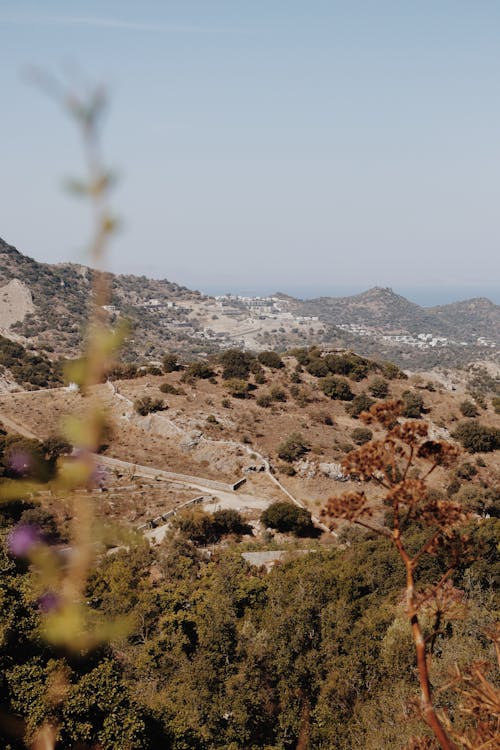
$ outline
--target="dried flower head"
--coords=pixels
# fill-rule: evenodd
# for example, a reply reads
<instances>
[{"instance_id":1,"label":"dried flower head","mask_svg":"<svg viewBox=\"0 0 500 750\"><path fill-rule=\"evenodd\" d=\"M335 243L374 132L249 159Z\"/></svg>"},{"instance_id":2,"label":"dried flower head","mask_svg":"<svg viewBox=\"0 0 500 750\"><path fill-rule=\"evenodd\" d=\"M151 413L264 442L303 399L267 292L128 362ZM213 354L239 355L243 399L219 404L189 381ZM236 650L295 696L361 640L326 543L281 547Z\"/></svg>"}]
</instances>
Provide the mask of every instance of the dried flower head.
<instances>
[{"instance_id":1,"label":"dried flower head","mask_svg":"<svg viewBox=\"0 0 500 750\"><path fill-rule=\"evenodd\" d=\"M325 507L321 512L321 517L330 517L347 520L354 522L364 517L371 517L372 511L366 495L362 492L349 492L342 496L329 498Z\"/></svg>"}]
</instances>

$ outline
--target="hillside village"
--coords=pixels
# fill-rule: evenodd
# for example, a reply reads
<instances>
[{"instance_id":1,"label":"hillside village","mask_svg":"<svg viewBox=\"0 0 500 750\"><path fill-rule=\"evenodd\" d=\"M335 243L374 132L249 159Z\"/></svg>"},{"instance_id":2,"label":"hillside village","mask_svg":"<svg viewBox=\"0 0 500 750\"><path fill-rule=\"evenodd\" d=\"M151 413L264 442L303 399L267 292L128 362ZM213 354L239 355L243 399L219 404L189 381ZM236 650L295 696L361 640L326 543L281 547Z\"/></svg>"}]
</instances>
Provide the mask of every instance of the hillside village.
<instances>
[{"instance_id":1,"label":"hillside village","mask_svg":"<svg viewBox=\"0 0 500 750\"><path fill-rule=\"evenodd\" d=\"M262 298L230 294L211 297L164 280L154 280L141 277L109 275L113 295L105 308L113 325L124 322L131 328L123 356L132 362L142 356L154 360L167 348L192 356L206 355L236 346L250 351L279 350L313 344L353 349L361 354L389 359L408 369L425 369L439 364L453 367L484 359L498 362L500 321L500 308L487 300L472 300L434 308L422 308L388 289L376 288L352 297L299 300L280 293ZM75 356L81 344L92 274L90 269L72 264L49 265L36 262L0 240L0 334L13 338L23 344L65 356Z\"/></svg>"}]
</instances>

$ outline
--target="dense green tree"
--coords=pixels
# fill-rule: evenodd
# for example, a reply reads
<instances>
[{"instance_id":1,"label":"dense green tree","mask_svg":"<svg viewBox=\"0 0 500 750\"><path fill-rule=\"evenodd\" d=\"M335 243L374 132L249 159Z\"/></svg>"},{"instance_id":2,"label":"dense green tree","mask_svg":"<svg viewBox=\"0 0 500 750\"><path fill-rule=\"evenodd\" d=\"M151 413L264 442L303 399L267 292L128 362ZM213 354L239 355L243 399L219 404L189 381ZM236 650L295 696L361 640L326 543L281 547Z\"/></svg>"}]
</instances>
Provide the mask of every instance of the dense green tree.
<instances>
[{"instance_id":1,"label":"dense green tree","mask_svg":"<svg viewBox=\"0 0 500 750\"><path fill-rule=\"evenodd\" d=\"M262 524L267 527L273 528L283 532L291 532L299 536L311 534L314 530L312 522L311 513L307 510L289 502L275 502L270 505L261 515L260 519Z\"/></svg>"}]
</instances>

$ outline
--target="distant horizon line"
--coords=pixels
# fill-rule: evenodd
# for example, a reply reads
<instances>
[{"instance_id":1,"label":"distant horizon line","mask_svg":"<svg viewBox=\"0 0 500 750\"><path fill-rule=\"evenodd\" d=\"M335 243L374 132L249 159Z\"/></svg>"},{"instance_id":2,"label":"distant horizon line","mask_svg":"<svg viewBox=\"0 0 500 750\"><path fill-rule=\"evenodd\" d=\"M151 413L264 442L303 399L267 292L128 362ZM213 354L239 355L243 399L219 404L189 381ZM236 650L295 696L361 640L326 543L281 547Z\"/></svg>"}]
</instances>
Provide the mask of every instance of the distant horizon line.
<instances>
[{"instance_id":1,"label":"distant horizon line","mask_svg":"<svg viewBox=\"0 0 500 750\"><path fill-rule=\"evenodd\" d=\"M215 296L227 294L254 297L264 297L283 294L305 301L325 297L346 297L358 295L375 288L390 289L395 293L422 307L432 307L466 301L471 299L484 298L496 305L500 305L500 285L472 284L422 285L354 283L330 285L323 284L271 283L263 284L241 285L236 282L229 282L200 284L195 280L184 279L165 276L158 270L149 269L142 273L130 270L124 271L115 270L112 263L104 270L116 275L133 275L159 280L166 280L193 291L198 291L208 296ZM83 258L79 260L48 261L35 258L36 262L57 266L66 264L89 265ZM0 236L0 244L4 243L26 257L33 257L23 252Z\"/></svg>"}]
</instances>

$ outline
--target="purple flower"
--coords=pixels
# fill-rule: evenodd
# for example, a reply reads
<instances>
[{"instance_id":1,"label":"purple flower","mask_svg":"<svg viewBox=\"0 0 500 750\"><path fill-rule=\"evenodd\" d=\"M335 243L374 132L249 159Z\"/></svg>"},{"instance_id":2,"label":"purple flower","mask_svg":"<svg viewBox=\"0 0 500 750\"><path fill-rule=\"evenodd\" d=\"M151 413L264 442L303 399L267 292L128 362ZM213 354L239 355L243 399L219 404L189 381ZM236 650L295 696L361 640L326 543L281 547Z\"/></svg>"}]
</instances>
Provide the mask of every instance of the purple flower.
<instances>
[{"instance_id":1,"label":"purple flower","mask_svg":"<svg viewBox=\"0 0 500 750\"><path fill-rule=\"evenodd\" d=\"M19 557L26 557L31 551L41 540L41 533L38 526L26 524L21 524L15 528L9 533L7 541L7 547L10 554Z\"/></svg>"},{"instance_id":2,"label":"purple flower","mask_svg":"<svg viewBox=\"0 0 500 750\"><path fill-rule=\"evenodd\" d=\"M8 468L20 476L26 476L33 466L33 456L29 453L25 451L13 451L10 455L8 461Z\"/></svg>"},{"instance_id":3,"label":"purple flower","mask_svg":"<svg viewBox=\"0 0 500 750\"><path fill-rule=\"evenodd\" d=\"M59 595L52 591L48 591L41 596L38 600L38 604L39 608L42 613L47 614L57 609L60 603L60 599Z\"/></svg>"}]
</instances>

